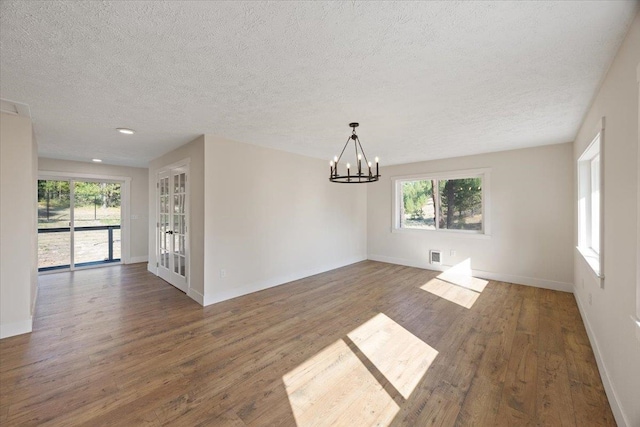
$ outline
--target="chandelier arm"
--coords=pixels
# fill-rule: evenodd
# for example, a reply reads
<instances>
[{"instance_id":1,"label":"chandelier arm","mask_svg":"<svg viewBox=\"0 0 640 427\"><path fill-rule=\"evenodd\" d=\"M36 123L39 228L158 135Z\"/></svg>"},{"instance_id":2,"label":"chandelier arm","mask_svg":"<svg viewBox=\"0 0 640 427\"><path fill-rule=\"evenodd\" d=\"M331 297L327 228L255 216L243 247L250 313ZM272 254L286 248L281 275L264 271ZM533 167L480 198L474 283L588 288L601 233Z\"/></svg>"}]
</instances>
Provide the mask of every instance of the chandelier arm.
<instances>
[{"instance_id":1,"label":"chandelier arm","mask_svg":"<svg viewBox=\"0 0 640 427\"><path fill-rule=\"evenodd\" d=\"M349 137L345 144L341 153L336 163L336 168L348 144L351 137Z\"/></svg>"}]
</instances>

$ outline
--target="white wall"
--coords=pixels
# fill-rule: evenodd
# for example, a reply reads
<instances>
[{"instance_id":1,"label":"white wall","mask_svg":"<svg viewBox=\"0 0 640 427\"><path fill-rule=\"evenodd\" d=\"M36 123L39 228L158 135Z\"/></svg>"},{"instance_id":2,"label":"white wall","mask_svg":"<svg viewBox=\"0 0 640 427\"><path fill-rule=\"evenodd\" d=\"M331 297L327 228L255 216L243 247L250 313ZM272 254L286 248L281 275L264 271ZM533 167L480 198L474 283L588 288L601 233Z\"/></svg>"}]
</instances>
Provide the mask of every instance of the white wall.
<instances>
[{"instance_id":1,"label":"white wall","mask_svg":"<svg viewBox=\"0 0 640 427\"><path fill-rule=\"evenodd\" d=\"M327 162L298 155L227 140L207 135L205 143L205 304L210 304L366 259L366 186L329 183L329 167ZM226 270L226 278L219 275L222 269Z\"/></svg>"},{"instance_id":2,"label":"white wall","mask_svg":"<svg viewBox=\"0 0 640 427\"><path fill-rule=\"evenodd\" d=\"M575 252L575 294L592 343L611 405L619 425L640 426L640 344L636 336L635 325L631 317L635 312L638 260L637 255L638 199L638 95L637 68L640 63L640 15L637 15L588 112L578 134L574 147L573 162L574 174L577 160L594 137L597 124L604 115L606 119L604 147L605 199L604 216L605 282L604 289L600 289L598 280L586 264L579 253ZM577 223L577 193L573 195L576 223ZM573 244L577 245L577 228ZM594 301L589 304L589 294Z\"/></svg>"},{"instance_id":3,"label":"white wall","mask_svg":"<svg viewBox=\"0 0 640 427\"><path fill-rule=\"evenodd\" d=\"M35 256L37 252L34 245L37 228L36 188L35 171L37 163L37 151L30 119L0 112L0 339L32 331L32 307L35 296L37 272Z\"/></svg>"},{"instance_id":4,"label":"white wall","mask_svg":"<svg viewBox=\"0 0 640 427\"><path fill-rule=\"evenodd\" d=\"M157 258L156 250L157 230L156 226L157 218L157 191L156 187L157 179L157 173L167 166L186 159L189 159L189 195L190 199L189 222L190 227L188 248L189 254L189 286L188 295L195 300L202 304L204 300L204 140L204 136L200 136L193 141L150 162L149 169L148 205L149 209L148 249L149 253L149 270L157 274L156 268Z\"/></svg>"},{"instance_id":5,"label":"white wall","mask_svg":"<svg viewBox=\"0 0 640 427\"><path fill-rule=\"evenodd\" d=\"M429 249L442 249L443 265L450 266L469 258L476 276L569 291L573 282L572 259L573 226L572 211L573 172L570 166L572 159L572 144L560 144L526 149L385 167L381 169L381 182L368 185L368 259L434 269L428 262ZM490 216L491 238L484 238L447 232L392 232L392 177L416 174L454 171L490 167ZM450 256L451 249L456 251L456 256Z\"/></svg>"},{"instance_id":6,"label":"white wall","mask_svg":"<svg viewBox=\"0 0 640 427\"><path fill-rule=\"evenodd\" d=\"M148 257L148 211L149 171L145 168L138 168L83 162L43 158L39 158L38 171L48 171L59 172L63 175L69 173L125 177L131 178L130 187L130 252L131 262L146 262Z\"/></svg>"}]
</instances>

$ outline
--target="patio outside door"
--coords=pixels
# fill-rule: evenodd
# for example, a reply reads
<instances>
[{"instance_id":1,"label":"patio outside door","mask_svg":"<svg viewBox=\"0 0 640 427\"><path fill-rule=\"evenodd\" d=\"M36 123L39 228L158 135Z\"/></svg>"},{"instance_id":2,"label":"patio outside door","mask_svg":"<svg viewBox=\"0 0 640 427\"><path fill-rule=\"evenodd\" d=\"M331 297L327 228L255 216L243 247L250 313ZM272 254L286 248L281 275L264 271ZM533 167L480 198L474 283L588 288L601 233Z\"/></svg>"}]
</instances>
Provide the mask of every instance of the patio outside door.
<instances>
[{"instance_id":1,"label":"patio outside door","mask_svg":"<svg viewBox=\"0 0 640 427\"><path fill-rule=\"evenodd\" d=\"M182 291L187 293L187 277L188 255L187 246L188 242L187 187L188 170L186 165L158 173L158 202L157 243L158 275L163 279Z\"/></svg>"}]
</instances>

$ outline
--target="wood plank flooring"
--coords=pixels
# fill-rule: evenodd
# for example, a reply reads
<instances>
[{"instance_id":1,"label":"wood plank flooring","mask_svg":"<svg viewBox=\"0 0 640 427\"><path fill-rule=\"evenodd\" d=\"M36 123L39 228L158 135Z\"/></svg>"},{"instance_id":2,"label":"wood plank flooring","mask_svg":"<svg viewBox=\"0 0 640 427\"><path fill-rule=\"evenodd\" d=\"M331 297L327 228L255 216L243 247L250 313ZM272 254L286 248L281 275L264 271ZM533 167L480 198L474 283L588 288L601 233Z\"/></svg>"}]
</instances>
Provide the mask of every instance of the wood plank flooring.
<instances>
[{"instance_id":1,"label":"wood plank flooring","mask_svg":"<svg viewBox=\"0 0 640 427\"><path fill-rule=\"evenodd\" d=\"M0 340L0 424L4 426L56 425L117 426L201 425L232 426L390 425L395 426L611 426L615 424L579 312L571 294L491 281L485 285L458 283L436 272L370 261L366 261L204 308L176 289L147 272L143 264L120 266L41 276L33 333Z\"/></svg>"}]
</instances>

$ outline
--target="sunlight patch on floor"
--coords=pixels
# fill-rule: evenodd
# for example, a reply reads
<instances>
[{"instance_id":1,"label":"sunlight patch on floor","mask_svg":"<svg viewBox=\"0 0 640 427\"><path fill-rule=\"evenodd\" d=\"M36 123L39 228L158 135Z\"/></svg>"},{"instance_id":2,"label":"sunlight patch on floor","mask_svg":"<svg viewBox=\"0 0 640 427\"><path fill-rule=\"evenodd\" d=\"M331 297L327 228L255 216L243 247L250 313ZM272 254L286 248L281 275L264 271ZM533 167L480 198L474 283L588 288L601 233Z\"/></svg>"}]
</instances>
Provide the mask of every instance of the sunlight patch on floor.
<instances>
[{"instance_id":1,"label":"sunlight patch on floor","mask_svg":"<svg viewBox=\"0 0 640 427\"><path fill-rule=\"evenodd\" d=\"M488 281L480 278L473 277L470 265L470 259L467 259L453 266L446 271L441 273L436 277L442 280L453 284L459 286L481 293L488 283Z\"/></svg>"},{"instance_id":2,"label":"sunlight patch on floor","mask_svg":"<svg viewBox=\"0 0 640 427\"><path fill-rule=\"evenodd\" d=\"M424 290L468 309L472 307L488 283L487 280L480 279L472 276L472 272L470 266L470 259L467 259L452 267L426 283L420 288Z\"/></svg>"},{"instance_id":3,"label":"sunlight patch on floor","mask_svg":"<svg viewBox=\"0 0 640 427\"><path fill-rule=\"evenodd\" d=\"M437 351L381 312L374 317L347 335L360 350L375 366L405 399L408 398L437 355Z\"/></svg>"},{"instance_id":4,"label":"sunlight patch on floor","mask_svg":"<svg viewBox=\"0 0 640 427\"><path fill-rule=\"evenodd\" d=\"M389 425L400 408L343 340L334 343L284 376L283 379L293 413L298 427L308 426L361 425Z\"/></svg>"},{"instance_id":5,"label":"sunlight patch on floor","mask_svg":"<svg viewBox=\"0 0 640 427\"><path fill-rule=\"evenodd\" d=\"M480 294L478 292L457 286L435 278L424 284L421 288L426 291L437 296L459 305L468 309L472 307Z\"/></svg>"},{"instance_id":6,"label":"sunlight patch on floor","mask_svg":"<svg viewBox=\"0 0 640 427\"><path fill-rule=\"evenodd\" d=\"M400 409L399 404L409 397L439 353L384 314L380 313L352 331L343 339L335 342L285 375L283 379L297 426L342 426L365 425L388 426Z\"/></svg>"}]
</instances>

